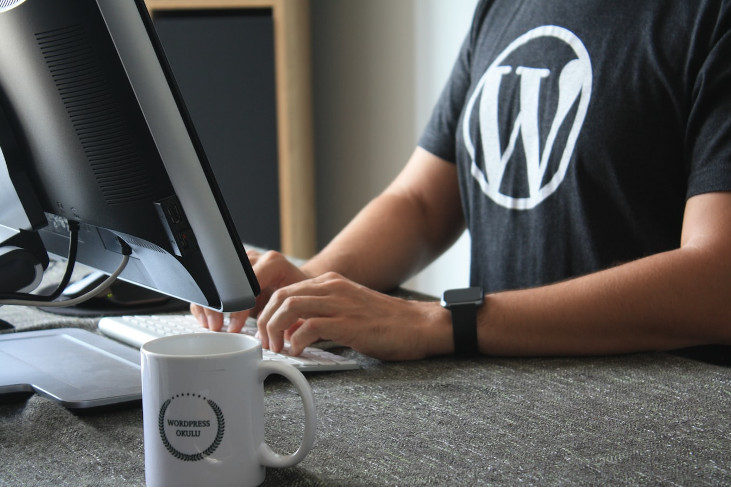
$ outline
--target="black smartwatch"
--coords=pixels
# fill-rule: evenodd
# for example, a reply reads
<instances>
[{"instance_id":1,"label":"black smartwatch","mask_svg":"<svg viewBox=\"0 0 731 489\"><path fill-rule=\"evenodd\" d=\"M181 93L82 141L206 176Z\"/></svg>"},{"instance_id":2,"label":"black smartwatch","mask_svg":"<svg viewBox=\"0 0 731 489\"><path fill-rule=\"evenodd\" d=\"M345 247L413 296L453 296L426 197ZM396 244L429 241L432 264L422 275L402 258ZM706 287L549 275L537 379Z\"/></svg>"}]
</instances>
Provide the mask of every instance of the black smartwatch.
<instances>
[{"instance_id":1,"label":"black smartwatch","mask_svg":"<svg viewBox=\"0 0 731 489\"><path fill-rule=\"evenodd\" d=\"M478 354L477 331L477 323L476 318L477 309L484 303L484 295L481 287L469 287L471 288L454 289L446 290L443 294L441 302L442 306L450 310L452 317L453 331L455 354L462 357L474 356Z\"/></svg>"}]
</instances>

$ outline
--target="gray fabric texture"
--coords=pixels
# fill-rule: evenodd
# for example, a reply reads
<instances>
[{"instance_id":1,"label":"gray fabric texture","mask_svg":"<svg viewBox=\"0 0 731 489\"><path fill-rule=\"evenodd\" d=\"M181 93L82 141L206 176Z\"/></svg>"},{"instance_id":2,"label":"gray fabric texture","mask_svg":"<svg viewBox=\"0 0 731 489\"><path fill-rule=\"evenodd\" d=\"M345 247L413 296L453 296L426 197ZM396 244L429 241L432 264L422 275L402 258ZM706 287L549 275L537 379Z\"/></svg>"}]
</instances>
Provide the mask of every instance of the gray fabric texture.
<instances>
[{"instance_id":1,"label":"gray fabric texture","mask_svg":"<svg viewBox=\"0 0 731 489\"><path fill-rule=\"evenodd\" d=\"M731 369L662 353L593 358L506 359L488 358L469 360L442 358L406 363L383 363L341 348L337 352L362 359L363 368L354 372L307 374L315 394L319 430L314 448L300 465L287 469L268 469L264 486L491 486L593 486L731 486ZM141 407L134 405L98 413L72 412L36 394L27 399L6 400L0 407L0 486L144 486L144 455ZM276 376L266 381L267 440L276 449L293 451L302 431L302 408L295 389ZM68 319L30 309L2 307L0 316L22 329L52 326L69 326ZM73 324L94 329L94 319L76 320Z\"/></svg>"}]
</instances>

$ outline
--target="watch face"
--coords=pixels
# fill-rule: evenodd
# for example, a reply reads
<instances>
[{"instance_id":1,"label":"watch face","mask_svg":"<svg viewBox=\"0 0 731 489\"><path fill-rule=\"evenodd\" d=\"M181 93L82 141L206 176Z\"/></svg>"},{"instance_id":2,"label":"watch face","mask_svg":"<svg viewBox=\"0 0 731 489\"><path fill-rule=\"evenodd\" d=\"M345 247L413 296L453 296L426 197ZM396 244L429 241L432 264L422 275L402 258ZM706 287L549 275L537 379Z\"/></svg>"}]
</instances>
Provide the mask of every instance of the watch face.
<instances>
[{"instance_id":1,"label":"watch face","mask_svg":"<svg viewBox=\"0 0 731 489\"><path fill-rule=\"evenodd\" d=\"M484 299L482 289L481 287L470 287L470 288L446 290L443 295L443 302L450 306L462 304L480 304Z\"/></svg>"}]
</instances>

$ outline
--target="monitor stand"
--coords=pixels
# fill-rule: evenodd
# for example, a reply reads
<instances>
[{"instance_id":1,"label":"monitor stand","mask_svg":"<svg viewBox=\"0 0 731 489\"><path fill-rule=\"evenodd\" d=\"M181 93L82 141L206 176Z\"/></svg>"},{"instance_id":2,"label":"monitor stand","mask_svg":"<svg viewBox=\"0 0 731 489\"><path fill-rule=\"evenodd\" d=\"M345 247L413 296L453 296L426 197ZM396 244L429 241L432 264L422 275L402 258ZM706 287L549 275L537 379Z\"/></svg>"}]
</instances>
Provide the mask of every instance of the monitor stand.
<instances>
[{"instance_id":1,"label":"monitor stand","mask_svg":"<svg viewBox=\"0 0 731 489\"><path fill-rule=\"evenodd\" d=\"M62 315L83 317L151 314L186 311L189 307L188 303L124 281L117 280L104 292L95 297L75 306L58 308L52 307L40 307L39 309L56 314ZM82 294L93 289L109 276L100 272L92 272L81 279L69 285L59 299L61 300Z\"/></svg>"}]
</instances>

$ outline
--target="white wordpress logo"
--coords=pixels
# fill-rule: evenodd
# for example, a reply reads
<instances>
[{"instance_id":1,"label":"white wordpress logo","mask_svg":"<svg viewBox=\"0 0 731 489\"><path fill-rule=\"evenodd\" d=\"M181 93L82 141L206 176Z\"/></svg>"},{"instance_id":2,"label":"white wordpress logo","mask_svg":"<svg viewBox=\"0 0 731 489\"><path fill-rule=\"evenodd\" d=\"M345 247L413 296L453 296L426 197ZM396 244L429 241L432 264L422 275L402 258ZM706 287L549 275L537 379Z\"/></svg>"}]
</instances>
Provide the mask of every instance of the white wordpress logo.
<instances>
[{"instance_id":1,"label":"white wordpress logo","mask_svg":"<svg viewBox=\"0 0 731 489\"><path fill-rule=\"evenodd\" d=\"M466 107L463 124L463 136L467 152L472 160L471 172L485 194L498 204L507 208L523 210L534 208L554 192L565 178L572 155L588 109L592 87L592 67L588 52L579 38L566 29L556 26L542 26L529 31L511 43L488 68L478 83ZM570 47L576 56L554 72L550 68L531 66L512 66L506 63L506 58L520 48L536 40L547 37L558 39ZM507 166L514 154L519 138L523 148L527 194L518 196L501 193L501 187ZM519 109L511 127L501 127L499 122L500 92L505 78L510 75L518 78L511 89L517 86ZM541 83L558 75L558 100L553 105L541 100ZM477 160L470 124L476 109L484 168ZM542 135L540 122L547 107L555 107L548 135ZM558 139L559 132L570 113L575 114L567 136ZM553 175L546 175L550 159L555 152L559 163L552 168ZM507 147L501 148L501 131L510 130Z\"/></svg>"}]
</instances>

